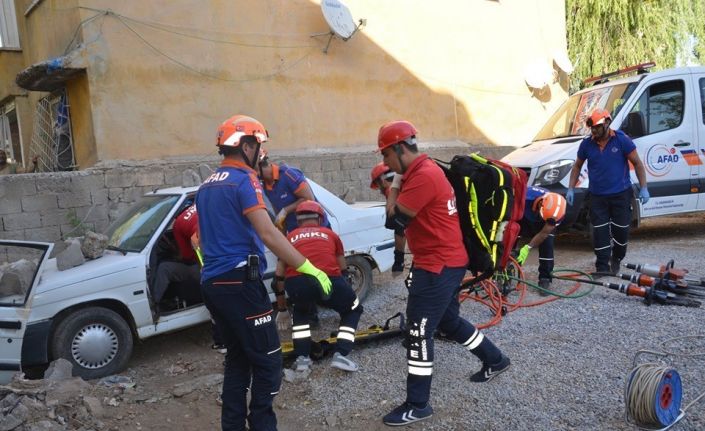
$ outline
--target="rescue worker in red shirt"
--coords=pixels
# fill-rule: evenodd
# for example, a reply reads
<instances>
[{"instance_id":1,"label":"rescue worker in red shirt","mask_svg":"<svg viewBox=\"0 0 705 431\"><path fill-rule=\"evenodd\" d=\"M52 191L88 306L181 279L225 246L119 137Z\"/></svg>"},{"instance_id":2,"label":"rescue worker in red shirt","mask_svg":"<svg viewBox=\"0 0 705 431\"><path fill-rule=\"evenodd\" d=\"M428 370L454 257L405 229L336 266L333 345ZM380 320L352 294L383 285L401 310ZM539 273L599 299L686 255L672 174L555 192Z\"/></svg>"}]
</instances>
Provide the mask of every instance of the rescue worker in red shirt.
<instances>
[{"instance_id":1,"label":"rescue worker in red shirt","mask_svg":"<svg viewBox=\"0 0 705 431\"><path fill-rule=\"evenodd\" d=\"M227 349L223 387L221 425L223 430L244 430L247 422L251 430L276 430L277 422L272 402L280 387L282 359L280 342L268 293L262 281L262 275L266 268L264 244L278 257L301 273L314 276L324 294L330 293L331 283L327 275L313 265L291 245L271 221L264 202L261 185L254 169L261 144L268 139L267 131L258 120L244 115L235 115L222 123L218 129L216 145L224 159L221 165L199 188L195 199L199 214L199 231L204 262L201 279L204 302L222 333ZM248 413L248 390L250 400Z\"/></svg>"},{"instance_id":2,"label":"rescue worker in red shirt","mask_svg":"<svg viewBox=\"0 0 705 431\"><path fill-rule=\"evenodd\" d=\"M401 177L395 174L384 162L380 162L371 169L371 179L370 188L374 190L378 189L385 198L387 202L387 207L390 211L396 202L396 198L399 192L399 185L394 184L395 178L399 181ZM403 228L395 228L395 239L394 262L392 269L392 273L400 274L404 268L404 257L406 242Z\"/></svg>"},{"instance_id":3,"label":"rescue worker in red shirt","mask_svg":"<svg viewBox=\"0 0 705 431\"><path fill-rule=\"evenodd\" d=\"M324 215L323 209L318 202L308 200L298 204L295 213L299 227L290 232L287 237L291 244L314 264L328 275L332 283L332 289L329 297L322 296L315 279L301 273L281 261L278 262L273 285L279 310L276 320L279 330L292 329L292 336L296 358L294 369L298 371L310 371L311 330L308 319L309 313L319 304L335 310L341 318L338 330L334 356L331 363L332 367L351 372L357 371L358 367L348 356L353 347L357 326L364 308L343 274L347 267L343 245L337 234L328 228L321 226ZM285 290L293 306L293 323L284 298Z\"/></svg>"},{"instance_id":4,"label":"rescue worker in red shirt","mask_svg":"<svg viewBox=\"0 0 705 431\"><path fill-rule=\"evenodd\" d=\"M155 318L159 316L159 305L170 283L190 283L196 291L200 288L200 267L195 253L191 243L191 236L197 232L198 226L198 215L195 205L190 205L178 215L173 224L173 234L178 250L178 261L161 261L157 268L152 293Z\"/></svg>"},{"instance_id":5,"label":"rescue worker in red shirt","mask_svg":"<svg viewBox=\"0 0 705 431\"><path fill-rule=\"evenodd\" d=\"M454 192L441 169L426 155L418 152L415 127L409 121L394 121L381 126L378 136L378 146L386 164L395 172L403 175L401 189L390 218L390 224L404 228L413 260L407 280L408 298L406 311L407 323L407 358L408 368L406 401L382 418L384 423L391 426L406 425L429 417L434 413L429 401L434 359L434 333L438 328L449 338L461 344L482 361L482 369L470 377L471 382L487 382L510 366L510 360L482 333L459 315L458 292L468 264L468 257L463 245Z\"/></svg>"}]
</instances>

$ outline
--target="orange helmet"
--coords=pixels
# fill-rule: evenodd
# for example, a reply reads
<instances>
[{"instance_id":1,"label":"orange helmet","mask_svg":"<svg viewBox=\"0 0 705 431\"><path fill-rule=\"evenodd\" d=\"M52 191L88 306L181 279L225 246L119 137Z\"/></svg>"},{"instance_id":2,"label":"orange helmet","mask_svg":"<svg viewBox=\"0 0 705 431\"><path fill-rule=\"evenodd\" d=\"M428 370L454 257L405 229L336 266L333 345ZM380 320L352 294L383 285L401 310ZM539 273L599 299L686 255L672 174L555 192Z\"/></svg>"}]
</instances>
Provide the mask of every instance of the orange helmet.
<instances>
[{"instance_id":1,"label":"orange helmet","mask_svg":"<svg viewBox=\"0 0 705 431\"><path fill-rule=\"evenodd\" d=\"M399 121L394 121L384 124L380 129L378 135L378 151L384 150L386 148L413 137L417 134L416 128L408 121L401 120ZM413 140L408 143L415 144L415 140Z\"/></svg>"},{"instance_id":2,"label":"orange helmet","mask_svg":"<svg viewBox=\"0 0 705 431\"><path fill-rule=\"evenodd\" d=\"M310 200L306 200L297 205L295 212L297 215L305 213L313 213L318 214L321 218L324 217L324 210L318 202Z\"/></svg>"},{"instance_id":3,"label":"orange helmet","mask_svg":"<svg viewBox=\"0 0 705 431\"><path fill-rule=\"evenodd\" d=\"M556 193L549 192L542 197L534 201L532 208L534 212L538 211L543 220L550 220L548 219L560 220L565 216L566 208L566 201L564 197Z\"/></svg>"},{"instance_id":4,"label":"orange helmet","mask_svg":"<svg viewBox=\"0 0 705 431\"><path fill-rule=\"evenodd\" d=\"M611 115L608 110L598 108L593 111L586 121L586 126L591 127L596 126L604 123L606 119L612 121Z\"/></svg>"},{"instance_id":5,"label":"orange helmet","mask_svg":"<svg viewBox=\"0 0 705 431\"><path fill-rule=\"evenodd\" d=\"M384 162L380 162L372 168L370 176L371 176L371 180L370 187L372 189L378 189L377 179L378 179L383 175L392 171Z\"/></svg>"},{"instance_id":6,"label":"orange helmet","mask_svg":"<svg viewBox=\"0 0 705 431\"><path fill-rule=\"evenodd\" d=\"M217 146L236 147L240 146L240 141L243 136L254 136L260 144L268 140L268 134L264 126L257 120L251 117L243 115L236 115L224 121L219 127L217 134Z\"/></svg>"}]
</instances>

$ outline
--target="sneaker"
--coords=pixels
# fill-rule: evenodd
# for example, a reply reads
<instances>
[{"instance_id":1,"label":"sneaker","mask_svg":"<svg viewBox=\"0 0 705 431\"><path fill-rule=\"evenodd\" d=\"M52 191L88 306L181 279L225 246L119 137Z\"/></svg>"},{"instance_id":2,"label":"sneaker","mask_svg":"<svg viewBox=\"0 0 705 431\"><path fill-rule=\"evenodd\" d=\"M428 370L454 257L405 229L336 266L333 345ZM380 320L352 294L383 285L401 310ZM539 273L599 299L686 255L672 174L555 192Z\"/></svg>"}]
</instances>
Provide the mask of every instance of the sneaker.
<instances>
[{"instance_id":1,"label":"sneaker","mask_svg":"<svg viewBox=\"0 0 705 431\"><path fill-rule=\"evenodd\" d=\"M433 410L429 403L424 408L418 408L406 402L393 410L383 418L384 425L393 426L402 426L426 419L433 415Z\"/></svg>"},{"instance_id":2,"label":"sneaker","mask_svg":"<svg viewBox=\"0 0 705 431\"><path fill-rule=\"evenodd\" d=\"M299 372L310 371L312 363L312 360L308 357L302 356L298 356L295 361L294 363L293 370Z\"/></svg>"},{"instance_id":3,"label":"sneaker","mask_svg":"<svg viewBox=\"0 0 705 431\"><path fill-rule=\"evenodd\" d=\"M225 345L219 344L212 344L211 347L211 349L217 351L218 353L225 354L227 353L227 348Z\"/></svg>"},{"instance_id":4,"label":"sneaker","mask_svg":"<svg viewBox=\"0 0 705 431\"><path fill-rule=\"evenodd\" d=\"M550 294L551 288L551 280L549 279L539 279L538 285L540 289L538 289L538 293L542 296L546 296Z\"/></svg>"},{"instance_id":5,"label":"sneaker","mask_svg":"<svg viewBox=\"0 0 705 431\"><path fill-rule=\"evenodd\" d=\"M471 376L470 379L473 382L487 382L491 380L498 375L505 371L509 368L511 363L509 358L503 354L501 358L498 363L493 365L483 364L481 370Z\"/></svg>"},{"instance_id":6,"label":"sneaker","mask_svg":"<svg viewBox=\"0 0 705 431\"><path fill-rule=\"evenodd\" d=\"M344 371L353 372L358 371L358 365L347 357L339 352L335 352L330 366Z\"/></svg>"},{"instance_id":7,"label":"sneaker","mask_svg":"<svg viewBox=\"0 0 705 431\"><path fill-rule=\"evenodd\" d=\"M619 273L621 265L621 260L615 258L611 258L610 261L610 274L615 275Z\"/></svg>"}]
</instances>

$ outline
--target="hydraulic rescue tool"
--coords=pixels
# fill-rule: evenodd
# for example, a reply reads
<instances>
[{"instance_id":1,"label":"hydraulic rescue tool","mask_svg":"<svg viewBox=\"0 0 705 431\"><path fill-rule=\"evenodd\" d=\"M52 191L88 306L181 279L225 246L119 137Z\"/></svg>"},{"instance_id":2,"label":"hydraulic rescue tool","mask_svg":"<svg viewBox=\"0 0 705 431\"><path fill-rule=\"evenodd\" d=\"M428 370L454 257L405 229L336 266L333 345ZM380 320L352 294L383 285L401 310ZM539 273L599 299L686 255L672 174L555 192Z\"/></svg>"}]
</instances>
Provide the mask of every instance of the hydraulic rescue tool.
<instances>
[{"instance_id":1,"label":"hydraulic rescue tool","mask_svg":"<svg viewBox=\"0 0 705 431\"><path fill-rule=\"evenodd\" d=\"M637 296L643 298L646 305L651 305L653 302L665 305L676 305L690 307L700 307L701 302L693 299L689 299L668 291L659 289L658 287L644 286L639 286L635 284L623 284L604 282L588 279L581 279L570 277L564 277L554 276L554 278L579 282L589 284L607 287L608 289L615 290L628 296Z\"/></svg>"},{"instance_id":2,"label":"hydraulic rescue tool","mask_svg":"<svg viewBox=\"0 0 705 431\"><path fill-rule=\"evenodd\" d=\"M674 268L674 260L670 260L666 265L636 264L629 263L625 264L625 267L634 271L640 273L657 278L662 278L672 280L682 280L690 286L696 286L705 287L705 278L689 278L685 276L690 271L680 268Z\"/></svg>"}]
</instances>

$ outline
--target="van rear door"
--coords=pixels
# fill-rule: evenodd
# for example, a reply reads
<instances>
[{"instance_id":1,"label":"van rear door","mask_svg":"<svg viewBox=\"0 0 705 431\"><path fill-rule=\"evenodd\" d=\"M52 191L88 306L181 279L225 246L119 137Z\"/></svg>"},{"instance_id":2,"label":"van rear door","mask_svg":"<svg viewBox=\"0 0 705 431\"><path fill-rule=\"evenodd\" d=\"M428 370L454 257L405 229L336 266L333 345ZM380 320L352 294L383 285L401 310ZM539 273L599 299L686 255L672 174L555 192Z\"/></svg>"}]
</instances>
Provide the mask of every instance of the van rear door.
<instances>
[{"instance_id":1,"label":"van rear door","mask_svg":"<svg viewBox=\"0 0 705 431\"><path fill-rule=\"evenodd\" d=\"M700 159L695 126L696 114L694 107L694 98L692 94L691 75L687 73L680 73L653 79L644 79L644 85L631 105L624 112L621 129L633 139L646 170L648 186L652 199L642 207L641 216L646 217L690 211L695 210L697 203L697 194L691 192L691 178L696 178L700 170ZM638 183L632 168L632 181Z\"/></svg>"},{"instance_id":2,"label":"van rear door","mask_svg":"<svg viewBox=\"0 0 705 431\"><path fill-rule=\"evenodd\" d=\"M705 163L705 72L705 68L697 68L698 72L695 72L693 76L694 91L696 96L697 114L696 136L697 140L696 150L701 161ZM693 188L698 190L698 197L697 208L701 210L705 209L705 164L698 166L699 170L698 176L693 178Z\"/></svg>"},{"instance_id":3,"label":"van rear door","mask_svg":"<svg viewBox=\"0 0 705 431\"><path fill-rule=\"evenodd\" d=\"M23 339L29 317L34 291L40 280L40 274L52 248L53 244L15 241L0 241L0 384L9 382L13 374L21 370L21 358Z\"/></svg>"}]
</instances>

